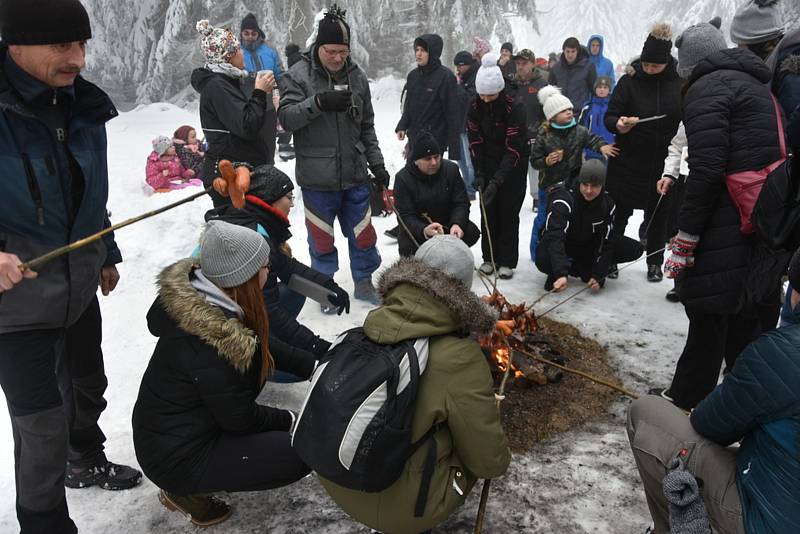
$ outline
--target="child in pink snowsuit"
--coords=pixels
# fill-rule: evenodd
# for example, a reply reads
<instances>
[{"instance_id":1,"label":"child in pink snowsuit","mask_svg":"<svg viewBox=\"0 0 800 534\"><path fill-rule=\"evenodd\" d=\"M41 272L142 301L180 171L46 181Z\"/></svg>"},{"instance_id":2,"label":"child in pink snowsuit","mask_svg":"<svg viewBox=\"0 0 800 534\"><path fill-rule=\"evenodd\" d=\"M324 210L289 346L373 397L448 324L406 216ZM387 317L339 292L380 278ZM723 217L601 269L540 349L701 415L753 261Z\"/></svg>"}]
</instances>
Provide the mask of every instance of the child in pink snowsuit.
<instances>
[{"instance_id":1,"label":"child in pink snowsuit","mask_svg":"<svg viewBox=\"0 0 800 534\"><path fill-rule=\"evenodd\" d=\"M184 168L176 152L172 139L165 136L160 136L152 141L153 151L148 158L146 168L146 182L157 192L167 192L196 185L202 185L201 180L195 178L194 171Z\"/></svg>"}]
</instances>

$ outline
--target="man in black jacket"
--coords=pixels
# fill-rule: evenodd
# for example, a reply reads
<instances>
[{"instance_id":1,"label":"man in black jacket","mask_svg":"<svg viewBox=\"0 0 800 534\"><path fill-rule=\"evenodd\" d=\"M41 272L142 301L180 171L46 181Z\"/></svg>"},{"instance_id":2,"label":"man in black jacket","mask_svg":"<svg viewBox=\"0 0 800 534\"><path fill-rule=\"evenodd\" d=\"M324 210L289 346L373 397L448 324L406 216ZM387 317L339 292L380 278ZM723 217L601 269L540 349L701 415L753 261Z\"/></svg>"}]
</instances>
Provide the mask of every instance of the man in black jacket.
<instances>
[{"instance_id":1,"label":"man in black jacket","mask_svg":"<svg viewBox=\"0 0 800 534\"><path fill-rule=\"evenodd\" d=\"M460 124L459 129L459 138L462 158L457 161L467 190L468 196L472 201L475 197L474 178L474 169L469 152L469 143L466 131L466 118L468 110L477 93L475 85L475 80L480 63L467 51L459 51L454 58L454 65L456 69L458 82L457 91L458 95Z\"/></svg>"},{"instance_id":2,"label":"man in black jacket","mask_svg":"<svg viewBox=\"0 0 800 534\"><path fill-rule=\"evenodd\" d=\"M411 154L405 168L398 172L395 178L394 194L398 214L409 230L401 228L398 238L400 256L413 256L419 244L436 235L447 234L454 235L465 242L470 247L475 244L480 236L480 230L469 219L469 202L463 182L456 164L442 159L441 149L434 137L425 131L413 142Z\"/></svg>"},{"instance_id":3,"label":"man in black jacket","mask_svg":"<svg viewBox=\"0 0 800 534\"><path fill-rule=\"evenodd\" d=\"M597 74L588 52L575 37L569 37L563 44L561 57L551 69L549 83L562 89L563 94L572 100L575 115L578 116L583 106L591 97Z\"/></svg>"},{"instance_id":4,"label":"man in black jacket","mask_svg":"<svg viewBox=\"0 0 800 534\"><path fill-rule=\"evenodd\" d=\"M623 236L614 240L611 233L615 209L614 201L604 189L606 171L605 166L600 160L588 160L581 169L577 188L569 189L562 182L554 186L548 191L547 219L536 253L536 267L548 276L545 286L546 290L562 291L567 288L569 275L578 277L594 291L599 291L604 285L606 277L614 264L632 261L641 256L643 248L636 240Z\"/></svg>"},{"instance_id":5,"label":"man in black jacket","mask_svg":"<svg viewBox=\"0 0 800 534\"><path fill-rule=\"evenodd\" d=\"M418 66L408 74L405 89L405 98L402 115L395 130L400 141L408 137L411 145L423 129L431 132L442 149L447 149L449 160L459 160L461 156L460 134L463 130L462 117L459 113L459 103L456 78L451 71L442 65L440 60L443 44L441 37L435 34L426 34L415 39L414 44L415 55Z\"/></svg>"}]
</instances>

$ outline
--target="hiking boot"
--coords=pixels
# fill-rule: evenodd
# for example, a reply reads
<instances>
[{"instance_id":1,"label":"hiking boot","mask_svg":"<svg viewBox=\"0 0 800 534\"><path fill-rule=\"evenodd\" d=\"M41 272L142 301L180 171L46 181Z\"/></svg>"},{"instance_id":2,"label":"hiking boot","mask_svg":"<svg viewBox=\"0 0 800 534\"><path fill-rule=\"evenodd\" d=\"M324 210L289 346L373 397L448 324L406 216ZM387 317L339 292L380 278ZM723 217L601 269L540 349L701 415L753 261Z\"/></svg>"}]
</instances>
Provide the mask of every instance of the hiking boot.
<instances>
[{"instance_id":1,"label":"hiking boot","mask_svg":"<svg viewBox=\"0 0 800 534\"><path fill-rule=\"evenodd\" d=\"M658 282L662 281L663 277L663 273L661 269L660 265L648 265L647 276L647 280L651 282Z\"/></svg>"},{"instance_id":2,"label":"hiking boot","mask_svg":"<svg viewBox=\"0 0 800 534\"><path fill-rule=\"evenodd\" d=\"M338 308L334 306L331 304L320 304L320 309L323 314L330 315L336 315L338 312Z\"/></svg>"},{"instance_id":3,"label":"hiking boot","mask_svg":"<svg viewBox=\"0 0 800 534\"><path fill-rule=\"evenodd\" d=\"M229 518L232 514L230 506L226 503L215 497L202 494L198 494L186 496L177 496L160 489L159 496L159 500L165 508L171 511L176 511L180 513L190 520L192 524L201 528L213 526L223 522Z\"/></svg>"},{"instance_id":4,"label":"hiking boot","mask_svg":"<svg viewBox=\"0 0 800 534\"><path fill-rule=\"evenodd\" d=\"M384 235L393 239L398 239L399 234L400 230L400 226L396 225L395 227L384 231Z\"/></svg>"},{"instance_id":5,"label":"hiking boot","mask_svg":"<svg viewBox=\"0 0 800 534\"><path fill-rule=\"evenodd\" d=\"M497 273L499 278L504 280L511 279L513 276L513 269L512 269L508 267L502 266L498 268Z\"/></svg>"},{"instance_id":6,"label":"hiking boot","mask_svg":"<svg viewBox=\"0 0 800 534\"><path fill-rule=\"evenodd\" d=\"M381 304L381 299L373 285L371 279L365 279L363 280L355 281L353 296L356 299L365 301L377 306Z\"/></svg>"},{"instance_id":7,"label":"hiking boot","mask_svg":"<svg viewBox=\"0 0 800 534\"><path fill-rule=\"evenodd\" d=\"M674 400L669 393L668 388L653 388L648 391L649 395L659 396L664 399L674 404Z\"/></svg>"},{"instance_id":8,"label":"hiking boot","mask_svg":"<svg viewBox=\"0 0 800 534\"><path fill-rule=\"evenodd\" d=\"M79 469L67 463L65 482L66 487L74 489L86 488L95 485L107 490L123 490L133 488L141 482L142 476L141 472L131 467L106 461L98 465L86 468Z\"/></svg>"},{"instance_id":9,"label":"hiking boot","mask_svg":"<svg viewBox=\"0 0 800 534\"><path fill-rule=\"evenodd\" d=\"M672 287L668 292L665 297L668 301L676 303L680 302L680 298L678 293L676 289Z\"/></svg>"},{"instance_id":10,"label":"hiking boot","mask_svg":"<svg viewBox=\"0 0 800 534\"><path fill-rule=\"evenodd\" d=\"M489 262L485 262L479 267L479 271L485 275L489 275L493 273L494 269L493 265Z\"/></svg>"},{"instance_id":11,"label":"hiking boot","mask_svg":"<svg viewBox=\"0 0 800 534\"><path fill-rule=\"evenodd\" d=\"M619 275L619 268L617 264L613 264L610 271L609 272L606 276L607 279L618 279Z\"/></svg>"}]
</instances>

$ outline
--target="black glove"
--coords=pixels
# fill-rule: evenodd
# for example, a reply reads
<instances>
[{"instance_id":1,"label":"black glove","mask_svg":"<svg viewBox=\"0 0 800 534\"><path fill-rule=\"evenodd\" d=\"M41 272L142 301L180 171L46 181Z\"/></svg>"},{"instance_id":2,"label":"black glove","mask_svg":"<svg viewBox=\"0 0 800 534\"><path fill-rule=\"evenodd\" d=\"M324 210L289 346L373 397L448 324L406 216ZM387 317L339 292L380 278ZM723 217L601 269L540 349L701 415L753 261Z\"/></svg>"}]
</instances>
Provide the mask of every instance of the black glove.
<instances>
[{"instance_id":1,"label":"black glove","mask_svg":"<svg viewBox=\"0 0 800 534\"><path fill-rule=\"evenodd\" d=\"M337 295L329 296L328 299L331 304L338 309L338 316L345 312L349 314L350 308L350 302L348 293L335 283L333 279L329 279L324 285L324 287L336 293Z\"/></svg>"},{"instance_id":2,"label":"black glove","mask_svg":"<svg viewBox=\"0 0 800 534\"><path fill-rule=\"evenodd\" d=\"M477 190L482 190L486 184L485 182L485 178L482 173L476 172L475 171L474 178L474 188Z\"/></svg>"},{"instance_id":3,"label":"black glove","mask_svg":"<svg viewBox=\"0 0 800 534\"><path fill-rule=\"evenodd\" d=\"M372 172L374 176L372 180L374 187L379 190L388 189L389 184L390 180L390 175L383 164L371 167Z\"/></svg>"},{"instance_id":4,"label":"black glove","mask_svg":"<svg viewBox=\"0 0 800 534\"><path fill-rule=\"evenodd\" d=\"M330 349L331 343L323 339L318 337L312 345L310 352L317 358L319 358L325 354Z\"/></svg>"},{"instance_id":5,"label":"black glove","mask_svg":"<svg viewBox=\"0 0 800 534\"><path fill-rule=\"evenodd\" d=\"M498 188L497 183L493 180L491 180L482 191L483 204L487 207L493 203L496 197Z\"/></svg>"},{"instance_id":6,"label":"black glove","mask_svg":"<svg viewBox=\"0 0 800 534\"><path fill-rule=\"evenodd\" d=\"M344 112L352 105L352 93L349 91L327 91L316 95L315 99L317 104L322 111L331 112Z\"/></svg>"}]
</instances>

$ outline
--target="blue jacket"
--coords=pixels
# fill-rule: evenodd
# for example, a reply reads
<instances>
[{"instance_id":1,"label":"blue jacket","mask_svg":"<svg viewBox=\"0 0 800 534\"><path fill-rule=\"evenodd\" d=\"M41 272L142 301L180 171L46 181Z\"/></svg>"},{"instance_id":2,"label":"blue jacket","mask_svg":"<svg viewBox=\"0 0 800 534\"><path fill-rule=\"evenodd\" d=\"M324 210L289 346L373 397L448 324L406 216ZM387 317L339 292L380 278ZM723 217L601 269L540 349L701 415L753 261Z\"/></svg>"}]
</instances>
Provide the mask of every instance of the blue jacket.
<instances>
[{"instance_id":1,"label":"blue jacket","mask_svg":"<svg viewBox=\"0 0 800 534\"><path fill-rule=\"evenodd\" d=\"M276 81L281 83L283 74L281 68L281 62L277 51L266 44L262 42L253 52L243 47L245 70L249 73L255 73L261 70L269 70L273 71Z\"/></svg>"},{"instance_id":2,"label":"blue jacket","mask_svg":"<svg viewBox=\"0 0 800 534\"><path fill-rule=\"evenodd\" d=\"M106 122L118 114L108 95L79 76L72 87L53 90L27 74L7 56L7 46L0 46L0 199L0 251L16 254L23 262L99 231L109 225L106 208L108 185ZM24 281L0 296L0 333L68 326L75 322L96 295L101 267L122 261L112 234L103 239L37 268L38 278ZM57 107L51 101L69 107L69 118L63 128L56 129L40 117ZM58 140L63 134L65 142Z\"/></svg>"},{"instance_id":3,"label":"blue jacket","mask_svg":"<svg viewBox=\"0 0 800 534\"><path fill-rule=\"evenodd\" d=\"M590 102L582 109L579 122L593 133L601 137L609 144L614 143L614 135L606 127L604 123L604 118L610 101L610 97L600 98L594 95ZM602 160L605 164L606 158L600 153L589 149L585 149L584 154L587 159L597 159Z\"/></svg>"},{"instance_id":4,"label":"blue jacket","mask_svg":"<svg viewBox=\"0 0 800 534\"><path fill-rule=\"evenodd\" d=\"M796 324L766 333L747 347L738 358L732 370L723 381L691 414L691 423L697 432L722 446L727 446L741 439L741 446L736 458L737 468L736 482L741 501L746 533L753 534L800 532L800 386L800 325ZM800 321L800 305L793 312Z\"/></svg>"},{"instance_id":5,"label":"blue jacket","mask_svg":"<svg viewBox=\"0 0 800 534\"><path fill-rule=\"evenodd\" d=\"M586 46L589 53L590 61L594 64L598 78L602 76L608 76L611 80L611 89L613 89L616 82L614 65L612 61L604 56L604 36L597 34L590 36ZM600 50L599 54L595 56L591 54L591 42L596 39L600 41Z\"/></svg>"}]
</instances>

